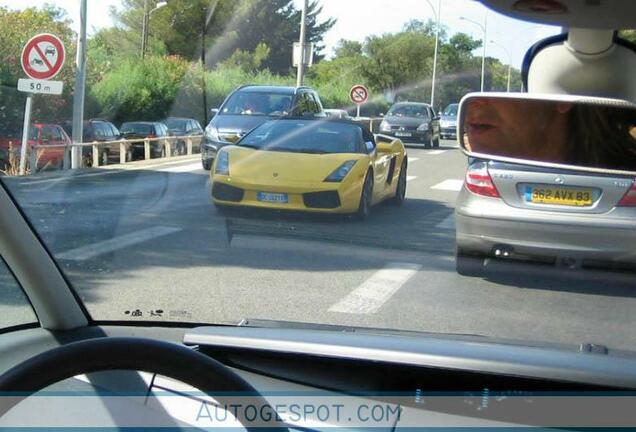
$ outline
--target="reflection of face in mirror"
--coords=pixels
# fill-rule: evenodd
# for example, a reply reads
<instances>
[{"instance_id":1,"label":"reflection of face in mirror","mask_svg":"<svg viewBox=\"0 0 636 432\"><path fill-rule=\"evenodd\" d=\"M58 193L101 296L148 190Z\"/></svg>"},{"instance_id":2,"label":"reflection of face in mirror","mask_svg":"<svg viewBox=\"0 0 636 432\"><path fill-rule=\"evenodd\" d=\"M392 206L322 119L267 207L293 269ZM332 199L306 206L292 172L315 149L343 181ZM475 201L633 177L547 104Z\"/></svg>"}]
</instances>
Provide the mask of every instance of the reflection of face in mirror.
<instances>
[{"instance_id":1,"label":"reflection of face in mirror","mask_svg":"<svg viewBox=\"0 0 636 432\"><path fill-rule=\"evenodd\" d=\"M466 149L472 152L502 157L587 167L636 171L636 110L630 107L612 106L586 103L488 97L477 97L467 101L463 123L463 143Z\"/></svg>"},{"instance_id":2,"label":"reflection of face in mirror","mask_svg":"<svg viewBox=\"0 0 636 432\"><path fill-rule=\"evenodd\" d=\"M572 107L571 104L556 104L552 102L524 101L509 99L479 98L470 101L464 125L464 137L466 148L474 152L523 159L563 163L567 161L568 114Z\"/></svg>"}]
</instances>

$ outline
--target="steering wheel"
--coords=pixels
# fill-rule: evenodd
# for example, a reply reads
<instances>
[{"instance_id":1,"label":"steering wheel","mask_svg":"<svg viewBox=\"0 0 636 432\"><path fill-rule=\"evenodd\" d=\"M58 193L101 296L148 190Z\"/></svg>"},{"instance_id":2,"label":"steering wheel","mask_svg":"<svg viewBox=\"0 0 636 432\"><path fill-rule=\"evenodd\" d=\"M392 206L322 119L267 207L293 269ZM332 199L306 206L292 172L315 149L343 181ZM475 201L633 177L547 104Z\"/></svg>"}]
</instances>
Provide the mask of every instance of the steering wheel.
<instances>
[{"instance_id":1,"label":"steering wheel","mask_svg":"<svg viewBox=\"0 0 636 432\"><path fill-rule=\"evenodd\" d=\"M25 361L9 370L0 377L0 393L11 392L13 396L19 392L19 397L3 397L0 401L0 417L22 400L38 391L63 380L87 373L111 370L132 370L158 374L180 381L208 394L222 405L236 403L228 399L231 395L244 397L252 404L261 407L267 406L268 411L274 413L273 409L260 393L233 371L221 363L203 354L178 344L142 338L114 337L104 337L72 343L46 351ZM275 420L276 416L271 421L258 427L240 422L249 431L262 430L262 426L276 430L284 431L288 430L283 422Z\"/></svg>"}]
</instances>

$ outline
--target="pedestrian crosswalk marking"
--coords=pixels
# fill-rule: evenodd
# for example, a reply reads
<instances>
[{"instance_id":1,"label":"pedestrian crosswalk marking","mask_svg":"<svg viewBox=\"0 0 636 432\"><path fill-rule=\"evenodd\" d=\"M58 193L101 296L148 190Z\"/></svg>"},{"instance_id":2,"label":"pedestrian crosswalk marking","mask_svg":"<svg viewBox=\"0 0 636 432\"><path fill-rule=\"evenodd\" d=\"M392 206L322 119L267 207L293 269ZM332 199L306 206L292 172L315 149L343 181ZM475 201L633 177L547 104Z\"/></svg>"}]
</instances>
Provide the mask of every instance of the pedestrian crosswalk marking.
<instances>
[{"instance_id":1,"label":"pedestrian crosswalk marking","mask_svg":"<svg viewBox=\"0 0 636 432\"><path fill-rule=\"evenodd\" d=\"M384 268L376 272L369 278L340 301L329 308L329 312L334 312L354 314L372 314L376 312L409 280L421 269L420 265L409 263L390 263Z\"/></svg>"},{"instance_id":2,"label":"pedestrian crosswalk marking","mask_svg":"<svg viewBox=\"0 0 636 432\"><path fill-rule=\"evenodd\" d=\"M431 189L439 190L454 191L460 191L463 185L463 180L455 179L447 179L431 187Z\"/></svg>"}]
</instances>

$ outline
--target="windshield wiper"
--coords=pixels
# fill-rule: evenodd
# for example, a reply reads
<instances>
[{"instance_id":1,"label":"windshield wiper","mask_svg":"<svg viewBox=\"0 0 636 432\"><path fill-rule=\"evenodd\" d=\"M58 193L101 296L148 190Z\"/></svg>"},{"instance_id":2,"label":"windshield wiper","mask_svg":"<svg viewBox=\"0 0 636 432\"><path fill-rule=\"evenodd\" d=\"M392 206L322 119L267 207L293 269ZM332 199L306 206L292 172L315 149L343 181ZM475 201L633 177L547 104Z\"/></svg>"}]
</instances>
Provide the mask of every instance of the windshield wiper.
<instances>
[{"instance_id":1,"label":"windshield wiper","mask_svg":"<svg viewBox=\"0 0 636 432\"><path fill-rule=\"evenodd\" d=\"M238 144L238 146L243 147L255 149L259 149L258 150L262 149L262 147L256 145L246 144L240 143L242 144Z\"/></svg>"}]
</instances>

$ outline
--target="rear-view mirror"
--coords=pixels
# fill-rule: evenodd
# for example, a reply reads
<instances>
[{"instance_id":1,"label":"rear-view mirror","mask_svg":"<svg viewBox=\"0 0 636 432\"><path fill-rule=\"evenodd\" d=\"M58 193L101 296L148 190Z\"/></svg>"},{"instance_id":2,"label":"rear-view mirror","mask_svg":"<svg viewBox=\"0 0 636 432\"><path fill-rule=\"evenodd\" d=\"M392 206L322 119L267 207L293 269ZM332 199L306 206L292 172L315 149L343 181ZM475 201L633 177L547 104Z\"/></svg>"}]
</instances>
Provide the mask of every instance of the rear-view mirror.
<instances>
[{"instance_id":1,"label":"rear-view mirror","mask_svg":"<svg viewBox=\"0 0 636 432\"><path fill-rule=\"evenodd\" d=\"M505 93L473 93L464 97L460 103L458 140L462 149L470 157L533 165L589 171L636 173L636 105L622 100L566 95L512 95Z\"/></svg>"}]
</instances>

